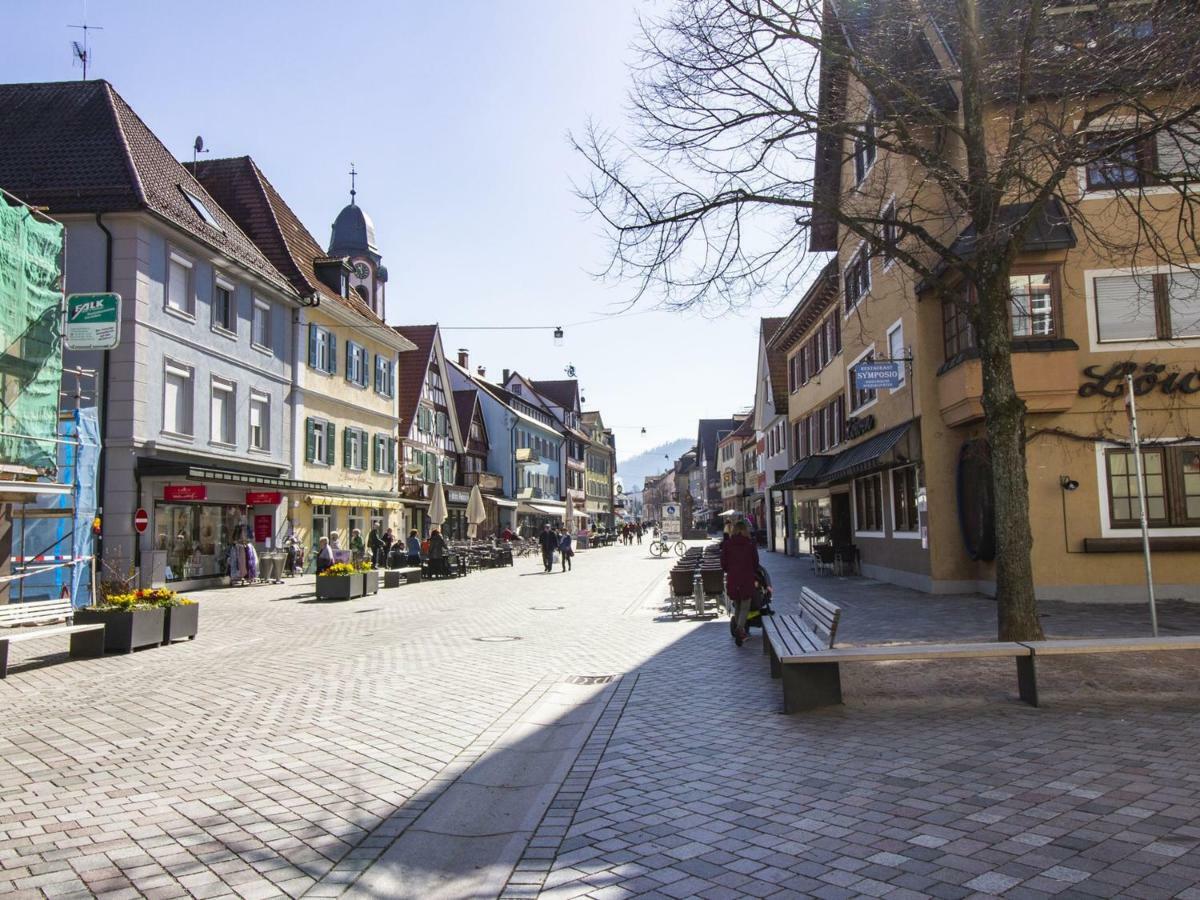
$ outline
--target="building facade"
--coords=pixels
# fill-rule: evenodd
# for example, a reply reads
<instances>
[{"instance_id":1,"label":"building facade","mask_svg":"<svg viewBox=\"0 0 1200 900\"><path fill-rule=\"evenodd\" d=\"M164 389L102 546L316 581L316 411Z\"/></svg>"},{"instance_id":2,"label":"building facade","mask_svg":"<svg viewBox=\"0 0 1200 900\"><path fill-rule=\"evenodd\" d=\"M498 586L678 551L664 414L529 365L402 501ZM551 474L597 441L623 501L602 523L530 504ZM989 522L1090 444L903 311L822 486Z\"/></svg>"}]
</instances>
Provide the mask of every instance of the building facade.
<instances>
[{"instance_id":1,"label":"building facade","mask_svg":"<svg viewBox=\"0 0 1200 900\"><path fill-rule=\"evenodd\" d=\"M757 462L755 476L755 508L758 513L759 527L765 531L765 544L770 551L784 552L786 545L785 506L781 497L770 488L781 480L790 466L790 431L787 414L789 397L787 386L787 355L783 350L773 347L771 341L785 320L780 317L761 319L755 384L754 425L757 441Z\"/></svg>"},{"instance_id":2,"label":"building facade","mask_svg":"<svg viewBox=\"0 0 1200 900\"><path fill-rule=\"evenodd\" d=\"M605 427L599 411L588 411L581 414L581 428L588 436L585 461L586 508L590 519L595 525L610 529L614 528L614 488L616 472L615 446L613 432Z\"/></svg>"}]
</instances>

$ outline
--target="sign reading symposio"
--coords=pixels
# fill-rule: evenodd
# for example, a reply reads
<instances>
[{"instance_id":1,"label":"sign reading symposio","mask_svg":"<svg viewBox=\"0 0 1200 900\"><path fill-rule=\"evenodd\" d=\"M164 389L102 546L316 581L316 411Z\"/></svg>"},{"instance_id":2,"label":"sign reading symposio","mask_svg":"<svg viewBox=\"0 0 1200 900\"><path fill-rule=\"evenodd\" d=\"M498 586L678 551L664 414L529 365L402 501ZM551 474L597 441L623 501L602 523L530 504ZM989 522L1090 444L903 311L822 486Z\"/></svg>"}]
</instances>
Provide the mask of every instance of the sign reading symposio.
<instances>
[{"instance_id":1,"label":"sign reading symposio","mask_svg":"<svg viewBox=\"0 0 1200 900\"><path fill-rule=\"evenodd\" d=\"M1165 365L1151 362L1140 366L1136 363L1128 361L1111 365L1107 370L1101 371L1101 367L1095 365L1085 368L1083 374L1088 380L1079 387L1078 395L1082 397L1101 396L1113 398L1122 396L1126 391L1124 380L1127 375L1133 375L1133 388L1135 395L1142 396L1157 390L1170 397L1179 394L1188 395L1200 393L1200 371L1180 372L1176 371L1168 372Z\"/></svg>"}]
</instances>

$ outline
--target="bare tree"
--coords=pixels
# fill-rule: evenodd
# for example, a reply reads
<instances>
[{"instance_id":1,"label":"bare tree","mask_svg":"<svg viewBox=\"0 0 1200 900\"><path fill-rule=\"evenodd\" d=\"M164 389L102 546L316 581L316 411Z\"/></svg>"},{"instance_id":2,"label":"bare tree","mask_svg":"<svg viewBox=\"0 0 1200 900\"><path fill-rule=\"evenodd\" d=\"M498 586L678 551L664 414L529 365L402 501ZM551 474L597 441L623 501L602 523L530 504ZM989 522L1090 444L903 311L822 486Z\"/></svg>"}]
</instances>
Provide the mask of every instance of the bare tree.
<instances>
[{"instance_id":1,"label":"bare tree","mask_svg":"<svg viewBox=\"0 0 1200 900\"><path fill-rule=\"evenodd\" d=\"M964 316L981 361L984 409L994 477L998 633L1003 640L1041 637L1034 595L1025 454L1025 404L1014 387L1011 356L1014 310L1009 275L1029 234L1068 222L1091 244L1127 264L1148 254L1182 264L1197 259L1196 188L1200 167L1197 91L1200 20L1193 3L1164 0L726 0L678 0L665 18L643 23L644 42L631 96L636 139L622 142L592 126L574 142L592 166L592 179L579 191L611 236L611 276L636 279L639 298L650 293L670 306L731 305L765 292L789 293L826 260L811 251L837 252L846 241L863 242L870 256L897 260L921 292ZM1116 197L1103 217L1085 206L1091 188Z\"/></svg>"}]
</instances>

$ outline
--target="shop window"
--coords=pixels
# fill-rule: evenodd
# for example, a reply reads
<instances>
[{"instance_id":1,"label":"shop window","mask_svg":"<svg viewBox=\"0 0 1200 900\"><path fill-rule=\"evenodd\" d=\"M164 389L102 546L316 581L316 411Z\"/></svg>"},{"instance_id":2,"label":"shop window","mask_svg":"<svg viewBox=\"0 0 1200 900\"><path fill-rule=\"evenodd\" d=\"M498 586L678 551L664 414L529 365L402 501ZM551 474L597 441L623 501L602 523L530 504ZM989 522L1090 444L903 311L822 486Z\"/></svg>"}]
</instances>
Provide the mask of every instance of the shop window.
<instances>
[{"instance_id":1,"label":"shop window","mask_svg":"<svg viewBox=\"0 0 1200 900\"><path fill-rule=\"evenodd\" d=\"M859 533L883 533L882 477L879 473L854 480L855 514L855 531Z\"/></svg>"},{"instance_id":2,"label":"shop window","mask_svg":"<svg viewBox=\"0 0 1200 900\"><path fill-rule=\"evenodd\" d=\"M233 446L236 442L236 427L235 423L236 399L235 387L232 383L219 378L213 378L211 384L210 425L210 439L213 443Z\"/></svg>"},{"instance_id":3,"label":"shop window","mask_svg":"<svg viewBox=\"0 0 1200 900\"><path fill-rule=\"evenodd\" d=\"M272 346L271 319L271 306L266 302L255 297L253 303L253 312L251 338L252 344L259 349L270 350Z\"/></svg>"},{"instance_id":4,"label":"shop window","mask_svg":"<svg viewBox=\"0 0 1200 900\"><path fill-rule=\"evenodd\" d=\"M918 485L917 466L907 466L891 470L893 525L893 531L899 533L914 533L918 531L918 518L916 500Z\"/></svg>"},{"instance_id":5,"label":"shop window","mask_svg":"<svg viewBox=\"0 0 1200 900\"><path fill-rule=\"evenodd\" d=\"M1142 449L1147 516L1150 527L1186 527L1200 525L1200 445L1182 447ZM1113 528L1131 528L1140 525L1140 507L1135 460L1131 451L1114 449L1106 452L1106 473L1109 501L1110 523Z\"/></svg>"},{"instance_id":6,"label":"shop window","mask_svg":"<svg viewBox=\"0 0 1200 900\"><path fill-rule=\"evenodd\" d=\"M212 308L212 327L232 333L236 332L236 297L235 288L233 284L217 276L214 282Z\"/></svg>"},{"instance_id":7,"label":"shop window","mask_svg":"<svg viewBox=\"0 0 1200 900\"><path fill-rule=\"evenodd\" d=\"M167 275L165 305L169 309L190 316L194 314L194 297L193 264L190 259L174 251L168 251L167 262Z\"/></svg>"},{"instance_id":8,"label":"shop window","mask_svg":"<svg viewBox=\"0 0 1200 900\"><path fill-rule=\"evenodd\" d=\"M1191 271L1177 271L1170 273L1144 273L1099 277L1093 280L1098 339L1102 342L1145 340L1165 340L1200 336L1200 275Z\"/></svg>"},{"instance_id":9,"label":"shop window","mask_svg":"<svg viewBox=\"0 0 1200 900\"><path fill-rule=\"evenodd\" d=\"M268 395L252 392L250 397L249 410L249 441L251 449L262 451L267 451L271 450L270 417L270 399Z\"/></svg>"},{"instance_id":10,"label":"shop window","mask_svg":"<svg viewBox=\"0 0 1200 900\"><path fill-rule=\"evenodd\" d=\"M164 364L164 379L163 432L190 437L193 433L193 369L166 360Z\"/></svg>"},{"instance_id":11,"label":"shop window","mask_svg":"<svg viewBox=\"0 0 1200 900\"><path fill-rule=\"evenodd\" d=\"M206 504L179 504L157 503L155 507L155 519L159 549L167 552L165 577L168 583L195 579L225 576L229 574L230 549L245 533L245 506Z\"/></svg>"},{"instance_id":12,"label":"shop window","mask_svg":"<svg viewBox=\"0 0 1200 900\"><path fill-rule=\"evenodd\" d=\"M320 537L328 538L334 525L333 514L333 507L325 505L314 505L312 515L312 540L311 545L314 550L318 548Z\"/></svg>"}]
</instances>

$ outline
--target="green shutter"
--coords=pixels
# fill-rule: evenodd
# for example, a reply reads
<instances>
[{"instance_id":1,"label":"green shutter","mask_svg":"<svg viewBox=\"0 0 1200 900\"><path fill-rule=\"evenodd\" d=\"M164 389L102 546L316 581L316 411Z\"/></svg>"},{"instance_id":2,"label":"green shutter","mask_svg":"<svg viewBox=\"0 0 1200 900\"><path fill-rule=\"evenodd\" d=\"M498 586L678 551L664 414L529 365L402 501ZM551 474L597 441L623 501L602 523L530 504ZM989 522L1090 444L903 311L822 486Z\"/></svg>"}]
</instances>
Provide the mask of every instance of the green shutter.
<instances>
[{"instance_id":1,"label":"green shutter","mask_svg":"<svg viewBox=\"0 0 1200 900\"><path fill-rule=\"evenodd\" d=\"M364 469L368 469L368 433L364 430L357 431L357 437L359 445L359 455L360 467Z\"/></svg>"},{"instance_id":2,"label":"green shutter","mask_svg":"<svg viewBox=\"0 0 1200 900\"><path fill-rule=\"evenodd\" d=\"M372 450L371 467L373 471L380 472L380 456L379 437L376 435L372 442Z\"/></svg>"},{"instance_id":3,"label":"green shutter","mask_svg":"<svg viewBox=\"0 0 1200 900\"><path fill-rule=\"evenodd\" d=\"M388 474L394 474L396 467L396 453L397 441L393 438L387 438L387 470Z\"/></svg>"},{"instance_id":4,"label":"green shutter","mask_svg":"<svg viewBox=\"0 0 1200 900\"><path fill-rule=\"evenodd\" d=\"M306 449L306 460L312 463L315 459L315 424L313 419L310 417L305 419Z\"/></svg>"},{"instance_id":5,"label":"green shutter","mask_svg":"<svg viewBox=\"0 0 1200 900\"><path fill-rule=\"evenodd\" d=\"M326 464L330 466L335 465L336 459L336 448L335 444L336 434L336 426L331 422L326 422L324 427L326 432L325 459Z\"/></svg>"},{"instance_id":6,"label":"green shutter","mask_svg":"<svg viewBox=\"0 0 1200 900\"><path fill-rule=\"evenodd\" d=\"M350 448L353 437L352 428L346 427L343 430L343 468L350 468L351 456Z\"/></svg>"},{"instance_id":7,"label":"green shutter","mask_svg":"<svg viewBox=\"0 0 1200 900\"><path fill-rule=\"evenodd\" d=\"M325 335L328 352L328 367L326 371L331 374L337 372L337 341L335 336L330 332Z\"/></svg>"}]
</instances>

